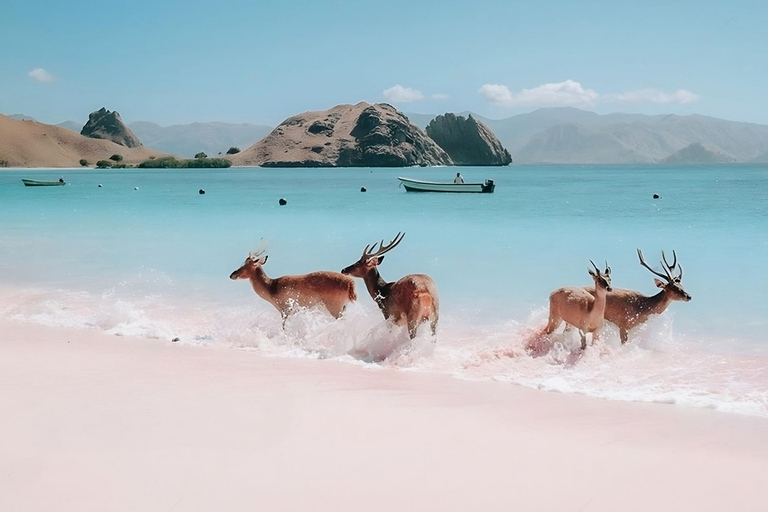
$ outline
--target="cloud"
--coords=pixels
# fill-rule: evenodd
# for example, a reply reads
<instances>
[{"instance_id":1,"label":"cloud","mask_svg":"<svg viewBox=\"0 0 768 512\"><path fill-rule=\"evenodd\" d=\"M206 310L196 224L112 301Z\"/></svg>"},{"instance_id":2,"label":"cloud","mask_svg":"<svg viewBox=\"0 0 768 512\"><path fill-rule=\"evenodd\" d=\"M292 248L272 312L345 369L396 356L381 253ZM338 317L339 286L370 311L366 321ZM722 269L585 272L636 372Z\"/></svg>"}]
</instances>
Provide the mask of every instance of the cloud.
<instances>
[{"instance_id":1,"label":"cloud","mask_svg":"<svg viewBox=\"0 0 768 512\"><path fill-rule=\"evenodd\" d=\"M382 92L386 100L396 103L405 103L424 100L424 96L421 92L415 89L402 86L398 84Z\"/></svg>"},{"instance_id":2,"label":"cloud","mask_svg":"<svg viewBox=\"0 0 768 512\"><path fill-rule=\"evenodd\" d=\"M51 82L55 80L55 77L44 69L42 68L35 68L27 74L32 79L39 82Z\"/></svg>"},{"instance_id":3,"label":"cloud","mask_svg":"<svg viewBox=\"0 0 768 512\"><path fill-rule=\"evenodd\" d=\"M507 86L496 84L485 84L478 91L485 99L494 104L505 106L591 106L599 99L599 94L591 89L586 89L578 82L571 80L566 80L558 83L548 83L529 89L524 89L518 93L511 92Z\"/></svg>"},{"instance_id":4,"label":"cloud","mask_svg":"<svg viewBox=\"0 0 768 512\"><path fill-rule=\"evenodd\" d=\"M442 101L450 99L450 96L446 94L441 93L437 93L430 96L433 100Z\"/></svg>"},{"instance_id":5,"label":"cloud","mask_svg":"<svg viewBox=\"0 0 768 512\"><path fill-rule=\"evenodd\" d=\"M623 102L639 102L663 104L676 103L681 104L694 103L700 101L700 95L696 94L684 89L679 89L671 93L649 88L611 95L607 95L605 99Z\"/></svg>"}]
</instances>

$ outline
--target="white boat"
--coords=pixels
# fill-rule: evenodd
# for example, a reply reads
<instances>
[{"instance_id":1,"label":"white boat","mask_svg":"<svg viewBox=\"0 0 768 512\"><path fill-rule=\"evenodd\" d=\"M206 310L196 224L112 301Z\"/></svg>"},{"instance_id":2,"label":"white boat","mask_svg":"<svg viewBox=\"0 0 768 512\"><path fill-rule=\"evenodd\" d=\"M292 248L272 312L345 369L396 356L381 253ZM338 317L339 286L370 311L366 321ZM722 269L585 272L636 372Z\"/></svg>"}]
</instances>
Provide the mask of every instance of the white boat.
<instances>
[{"instance_id":1,"label":"white boat","mask_svg":"<svg viewBox=\"0 0 768 512\"><path fill-rule=\"evenodd\" d=\"M463 184L431 182L411 179L410 178L398 177L398 178L407 191L416 192L433 192L456 193L492 193L495 189L495 184L493 180L487 180L483 183L464 183Z\"/></svg>"}]
</instances>

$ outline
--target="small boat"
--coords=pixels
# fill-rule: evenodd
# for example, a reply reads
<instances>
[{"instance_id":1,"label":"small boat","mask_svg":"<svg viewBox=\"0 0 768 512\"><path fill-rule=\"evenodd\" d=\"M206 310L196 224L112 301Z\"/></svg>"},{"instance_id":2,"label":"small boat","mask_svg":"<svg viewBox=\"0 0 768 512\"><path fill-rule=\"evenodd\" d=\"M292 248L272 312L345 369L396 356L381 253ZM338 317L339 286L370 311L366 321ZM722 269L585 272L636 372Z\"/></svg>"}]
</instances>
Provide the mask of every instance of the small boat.
<instances>
[{"instance_id":1,"label":"small boat","mask_svg":"<svg viewBox=\"0 0 768 512\"><path fill-rule=\"evenodd\" d=\"M398 178L407 191L416 192L434 192L457 193L493 193L495 189L495 184L493 180L489 179L482 183L463 183L459 184L453 183L447 183L431 182L411 179L402 177Z\"/></svg>"},{"instance_id":2,"label":"small boat","mask_svg":"<svg viewBox=\"0 0 768 512\"><path fill-rule=\"evenodd\" d=\"M23 184L26 186L62 186L67 184L63 180L55 181L43 181L27 179L22 179Z\"/></svg>"}]
</instances>

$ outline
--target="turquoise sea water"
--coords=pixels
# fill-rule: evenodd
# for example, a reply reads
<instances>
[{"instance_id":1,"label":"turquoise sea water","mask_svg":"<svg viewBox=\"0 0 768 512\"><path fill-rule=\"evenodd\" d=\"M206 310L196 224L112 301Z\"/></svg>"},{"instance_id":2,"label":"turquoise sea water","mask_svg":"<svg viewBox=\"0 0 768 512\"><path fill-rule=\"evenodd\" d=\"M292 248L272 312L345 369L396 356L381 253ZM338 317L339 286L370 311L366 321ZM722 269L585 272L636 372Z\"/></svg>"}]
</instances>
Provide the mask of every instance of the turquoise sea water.
<instances>
[{"instance_id":1,"label":"turquoise sea water","mask_svg":"<svg viewBox=\"0 0 768 512\"><path fill-rule=\"evenodd\" d=\"M452 179L453 168L302 170L233 169L221 170L11 170L0 172L0 306L6 315L28 321L102 329L118 334L182 338L182 342L244 347L272 353L352 359L346 355L353 348L388 350L402 342L403 332L390 332L359 281L359 303L338 323L315 311L298 316L281 332L277 313L255 295L246 282L232 282L227 277L260 242L268 244L270 257L265 269L272 276L323 269L339 270L357 260L366 244L406 231L404 242L387 256L380 272L392 281L407 273L427 273L435 279L441 294L441 322L437 346L422 340L398 348L384 363L421 371L439 371L465 378L494 378L536 387L620 399L676 402L768 416L768 166L694 167L513 166L508 168L461 168L467 182L495 178L496 194L411 194L398 187L397 175L443 181ZM657 269L661 250L676 251L685 271L683 284L694 300L676 304L630 337L630 345L621 348L616 331L609 328L605 341L576 361L569 354L576 340L566 335L547 357L532 359L520 349L526 336L545 323L548 293L559 286L589 284L588 259L610 262L614 286L655 293L652 275L637 263L638 246ZM64 187L23 188L20 178L57 179L62 175L70 184Z\"/></svg>"}]
</instances>

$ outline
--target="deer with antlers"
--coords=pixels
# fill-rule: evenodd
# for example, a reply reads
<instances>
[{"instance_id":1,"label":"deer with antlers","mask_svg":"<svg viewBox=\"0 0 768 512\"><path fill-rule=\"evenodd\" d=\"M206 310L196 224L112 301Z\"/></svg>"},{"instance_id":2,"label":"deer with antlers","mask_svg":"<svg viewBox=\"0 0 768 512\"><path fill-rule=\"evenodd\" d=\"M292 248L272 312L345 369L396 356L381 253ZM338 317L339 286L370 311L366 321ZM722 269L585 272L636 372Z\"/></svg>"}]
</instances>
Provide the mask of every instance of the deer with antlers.
<instances>
[{"instance_id":1,"label":"deer with antlers","mask_svg":"<svg viewBox=\"0 0 768 512\"><path fill-rule=\"evenodd\" d=\"M611 270L607 263L605 271L601 272L591 259L590 262L595 270L587 269L595 283L595 292L589 293L582 287L565 287L555 290L550 294L549 307L549 318L545 333L550 334L556 330L563 322L578 329L581 335L581 346L582 350L586 349L586 335L592 332L592 342L597 340L599 331L603 325L603 317L606 305L606 295L611 289L611 280L610 276Z\"/></svg>"},{"instance_id":2,"label":"deer with antlers","mask_svg":"<svg viewBox=\"0 0 768 512\"><path fill-rule=\"evenodd\" d=\"M646 263L641 250L637 249L640 264L656 276L664 280L654 278L655 285L662 290L652 296L647 296L634 290L616 289L607 294L604 319L618 326L622 345L627 342L629 330L647 321L650 316L663 313L673 301L689 302L692 297L684 290L681 283L683 272L682 265L677 263L677 256L673 249L673 261L671 266L667 261L663 250L661 265L664 273L657 272ZM595 287L584 288L590 293L594 293ZM674 275L676 267L679 274Z\"/></svg>"},{"instance_id":3,"label":"deer with antlers","mask_svg":"<svg viewBox=\"0 0 768 512\"><path fill-rule=\"evenodd\" d=\"M241 267L231 273L230 280L248 279L257 295L271 304L280 312L284 327L287 317L298 307L312 307L321 304L334 318L339 318L347 304L356 300L355 284L353 279L337 272L327 271L321 271L300 275L291 275L274 278L268 277L264 271L263 266L269 257L260 251L250 253Z\"/></svg>"},{"instance_id":4,"label":"deer with antlers","mask_svg":"<svg viewBox=\"0 0 768 512\"><path fill-rule=\"evenodd\" d=\"M343 269L342 274L358 277L363 279L370 294L381 310L385 318L399 325L406 325L411 339L415 338L418 327L423 323L429 322L433 336L435 335L439 316L439 300L435 283L429 276L422 274L409 274L394 282L386 282L380 275L378 268L384 258L384 254L392 250L402 241L406 233L400 233L386 246L383 240L377 244L368 245L357 262Z\"/></svg>"}]
</instances>

